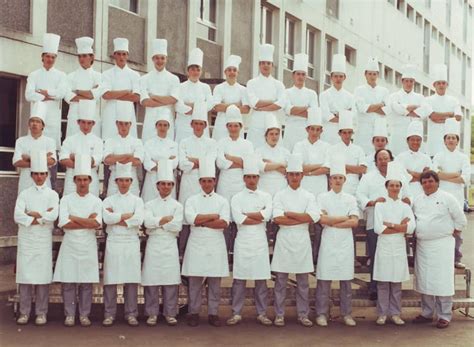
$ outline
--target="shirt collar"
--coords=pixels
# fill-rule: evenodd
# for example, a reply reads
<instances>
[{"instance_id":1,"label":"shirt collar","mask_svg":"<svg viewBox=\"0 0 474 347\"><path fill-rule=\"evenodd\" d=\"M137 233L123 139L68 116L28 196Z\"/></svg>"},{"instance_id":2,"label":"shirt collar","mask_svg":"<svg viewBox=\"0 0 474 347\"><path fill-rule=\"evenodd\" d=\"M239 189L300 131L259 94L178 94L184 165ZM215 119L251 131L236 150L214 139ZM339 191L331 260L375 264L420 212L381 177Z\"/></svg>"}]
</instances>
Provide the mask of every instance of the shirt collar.
<instances>
[{"instance_id":1,"label":"shirt collar","mask_svg":"<svg viewBox=\"0 0 474 347\"><path fill-rule=\"evenodd\" d=\"M41 191L46 190L44 189L48 187L47 186L46 182L44 183L42 183L44 184L40 186L35 184L34 187L37 191Z\"/></svg>"},{"instance_id":2,"label":"shirt collar","mask_svg":"<svg viewBox=\"0 0 474 347\"><path fill-rule=\"evenodd\" d=\"M208 197L212 197L215 193L215 191L213 191L209 194L205 193L201 188L201 195L206 198Z\"/></svg>"}]
</instances>

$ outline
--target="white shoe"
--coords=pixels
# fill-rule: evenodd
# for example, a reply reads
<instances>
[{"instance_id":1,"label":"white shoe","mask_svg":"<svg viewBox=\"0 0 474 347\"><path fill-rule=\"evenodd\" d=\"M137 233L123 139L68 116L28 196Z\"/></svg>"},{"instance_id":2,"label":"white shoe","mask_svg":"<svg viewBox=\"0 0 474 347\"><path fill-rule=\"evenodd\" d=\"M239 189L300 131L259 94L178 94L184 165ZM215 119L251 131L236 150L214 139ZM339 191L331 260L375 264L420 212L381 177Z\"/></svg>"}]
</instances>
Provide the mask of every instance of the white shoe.
<instances>
[{"instance_id":1,"label":"white shoe","mask_svg":"<svg viewBox=\"0 0 474 347\"><path fill-rule=\"evenodd\" d=\"M379 316L376 321L376 324L381 326L386 324L386 322L387 316Z\"/></svg>"},{"instance_id":2,"label":"white shoe","mask_svg":"<svg viewBox=\"0 0 474 347\"><path fill-rule=\"evenodd\" d=\"M274 325L278 327L284 327L285 325L285 321L283 316L276 316L275 320L274 321Z\"/></svg>"},{"instance_id":3,"label":"white shoe","mask_svg":"<svg viewBox=\"0 0 474 347\"><path fill-rule=\"evenodd\" d=\"M79 319L80 323L82 327L87 327L91 326L91 322L89 318L86 316L80 316Z\"/></svg>"},{"instance_id":4,"label":"white shoe","mask_svg":"<svg viewBox=\"0 0 474 347\"><path fill-rule=\"evenodd\" d=\"M259 323L265 326L269 326L273 325L273 323L266 315L260 314L262 315L258 315L257 318L256 318Z\"/></svg>"},{"instance_id":5,"label":"white shoe","mask_svg":"<svg viewBox=\"0 0 474 347\"><path fill-rule=\"evenodd\" d=\"M103 320L102 325L105 327L109 327L113 325L114 321L115 320L111 317L107 317Z\"/></svg>"},{"instance_id":6,"label":"white shoe","mask_svg":"<svg viewBox=\"0 0 474 347\"><path fill-rule=\"evenodd\" d=\"M26 325L28 323L29 317L28 315L24 314L20 314L20 315L16 322L19 325Z\"/></svg>"},{"instance_id":7,"label":"white shoe","mask_svg":"<svg viewBox=\"0 0 474 347\"><path fill-rule=\"evenodd\" d=\"M127 324L130 326L135 327L139 325L139 323L136 317L132 316L129 316L127 319Z\"/></svg>"},{"instance_id":8,"label":"white shoe","mask_svg":"<svg viewBox=\"0 0 474 347\"><path fill-rule=\"evenodd\" d=\"M75 324L75 317L73 316L68 316L65 318L64 325L68 327L73 327Z\"/></svg>"},{"instance_id":9,"label":"white shoe","mask_svg":"<svg viewBox=\"0 0 474 347\"><path fill-rule=\"evenodd\" d=\"M41 315L37 315L35 321L35 325L40 326L45 325L47 323L47 319L45 314L39 314Z\"/></svg>"},{"instance_id":10,"label":"white shoe","mask_svg":"<svg viewBox=\"0 0 474 347\"><path fill-rule=\"evenodd\" d=\"M357 325L355 320L351 317L353 316L348 315L343 317L344 323L347 326L351 327L355 327Z\"/></svg>"},{"instance_id":11,"label":"white shoe","mask_svg":"<svg viewBox=\"0 0 474 347\"><path fill-rule=\"evenodd\" d=\"M176 318L171 316L165 316L165 320L167 324L167 325L172 326L174 326L178 324L178 322Z\"/></svg>"},{"instance_id":12,"label":"white shoe","mask_svg":"<svg viewBox=\"0 0 474 347\"><path fill-rule=\"evenodd\" d=\"M239 324L242 320L242 316L240 315L236 315L236 314L234 315L226 321L226 325L231 326L232 326Z\"/></svg>"},{"instance_id":13,"label":"white shoe","mask_svg":"<svg viewBox=\"0 0 474 347\"><path fill-rule=\"evenodd\" d=\"M319 315L316 319L316 324L321 327L327 327L328 325L327 319L325 315Z\"/></svg>"},{"instance_id":14,"label":"white shoe","mask_svg":"<svg viewBox=\"0 0 474 347\"><path fill-rule=\"evenodd\" d=\"M157 317L156 315L152 315L150 316L149 316L146 322L147 325L149 326L153 326L157 325Z\"/></svg>"},{"instance_id":15,"label":"white shoe","mask_svg":"<svg viewBox=\"0 0 474 347\"><path fill-rule=\"evenodd\" d=\"M299 316L298 321L302 326L307 327L311 327L313 326L313 322L307 317L302 316L304 317L300 317Z\"/></svg>"},{"instance_id":16,"label":"white shoe","mask_svg":"<svg viewBox=\"0 0 474 347\"><path fill-rule=\"evenodd\" d=\"M392 322L396 325L400 326L405 324L405 321L401 319L402 318L398 315L395 315L391 317Z\"/></svg>"}]
</instances>

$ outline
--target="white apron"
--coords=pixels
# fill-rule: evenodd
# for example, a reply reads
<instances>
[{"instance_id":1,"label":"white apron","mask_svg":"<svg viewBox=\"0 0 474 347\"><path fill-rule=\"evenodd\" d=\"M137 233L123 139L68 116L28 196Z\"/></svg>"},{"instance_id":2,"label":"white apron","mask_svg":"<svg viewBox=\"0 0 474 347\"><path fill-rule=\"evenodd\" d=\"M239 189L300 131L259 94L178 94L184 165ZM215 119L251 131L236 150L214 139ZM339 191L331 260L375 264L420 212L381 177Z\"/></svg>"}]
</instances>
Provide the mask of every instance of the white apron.
<instances>
[{"instance_id":1,"label":"white apron","mask_svg":"<svg viewBox=\"0 0 474 347\"><path fill-rule=\"evenodd\" d=\"M284 146L290 151L292 151L296 143L303 140L307 137L306 126L306 122L307 124L306 118L295 116L288 116L286 121L284 134L283 141Z\"/></svg>"},{"instance_id":2,"label":"white apron","mask_svg":"<svg viewBox=\"0 0 474 347\"><path fill-rule=\"evenodd\" d=\"M322 231L321 242L319 250L317 265L316 269L317 279L324 280L352 280L354 277L354 251L353 234L351 228L342 229L325 226Z\"/></svg>"},{"instance_id":3,"label":"white apron","mask_svg":"<svg viewBox=\"0 0 474 347\"><path fill-rule=\"evenodd\" d=\"M138 236L135 232L120 233L119 235L115 230L112 234L108 234L106 244L104 263L104 285L108 285L130 283L140 283L141 264L140 243Z\"/></svg>"},{"instance_id":4,"label":"white apron","mask_svg":"<svg viewBox=\"0 0 474 347\"><path fill-rule=\"evenodd\" d=\"M410 279L407 256L406 244L404 234L397 233L395 234L380 234L378 237L376 252L375 256L373 278L378 281L398 283L409 280Z\"/></svg>"},{"instance_id":5,"label":"white apron","mask_svg":"<svg viewBox=\"0 0 474 347\"><path fill-rule=\"evenodd\" d=\"M162 232L160 231L149 236L147 242L142 274L142 285L145 286L170 285L179 285L181 282L179 256L176 235L168 231Z\"/></svg>"},{"instance_id":6,"label":"white apron","mask_svg":"<svg viewBox=\"0 0 474 347\"><path fill-rule=\"evenodd\" d=\"M272 197L279 191L287 187L287 181L284 175L279 172L275 171L268 172L262 173L261 172L258 187L259 189L272 195Z\"/></svg>"},{"instance_id":7,"label":"white apron","mask_svg":"<svg viewBox=\"0 0 474 347\"><path fill-rule=\"evenodd\" d=\"M184 206L187 199L192 196L200 192L199 179L198 169L194 169L190 172L183 172L180 183L179 198L179 202Z\"/></svg>"},{"instance_id":8,"label":"white apron","mask_svg":"<svg viewBox=\"0 0 474 347\"><path fill-rule=\"evenodd\" d=\"M243 170L239 168L232 168L234 169L220 170L219 177L217 186L216 193L222 196L227 199L230 203L232 197L236 194L244 189L245 185L243 179Z\"/></svg>"},{"instance_id":9,"label":"white apron","mask_svg":"<svg viewBox=\"0 0 474 347\"><path fill-rule=\"evenodd\" d=\"M307 224L304 224L296 226L282 226L278 232L271 266L272 271L284 273L309 273L314 271L311 242Z\"/></svg>"},{"instance_id":10,"label":"white apron","mask_svg":"<svg viewBox=\"0 0 474 347\"><path fill-rule=\"evenodd\" d=\"M275 114L278 112L274 112L260 111L252 110L250 115L250 123L248 128L247 135L246 139L252 142L254 148L258 148L266 144L265 137L265 118L267 114Z\"/></svg>"},{"instance_id":11,"label":"white apron","mask_svg":"<svg viewBox=\"0 0 474 347\"><path fill-rule=\"evenodd\" d=\"M233 278L245 280L261 280L270 279L271 275L270 270L270 265L268 247L268 243L265 229L262 225L254 226L246 226L242 225L240 227L235 240L234 251Z\"/></svg>"}]
</instances>

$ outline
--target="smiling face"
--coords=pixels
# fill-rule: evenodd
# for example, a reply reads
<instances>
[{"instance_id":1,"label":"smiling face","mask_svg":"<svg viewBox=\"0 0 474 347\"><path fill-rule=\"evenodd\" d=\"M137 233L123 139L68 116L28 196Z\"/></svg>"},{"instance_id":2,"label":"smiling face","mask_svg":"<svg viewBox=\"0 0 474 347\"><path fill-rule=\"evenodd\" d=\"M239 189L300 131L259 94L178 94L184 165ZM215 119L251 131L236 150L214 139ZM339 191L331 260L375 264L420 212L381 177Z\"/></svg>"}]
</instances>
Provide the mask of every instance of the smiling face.
<instances>
[{"instance_id":1,"label":"smiling face","mask_svg":"<svg viewBox=\"0 0 474 347\"><path fill-rule=\"evenodd\" d=\"M201 188L206 194L209 194L214 191L215 185L215 178L209 178L203 177L205 178L200 178L199 181Z\"/></svg>"},{"instance_id":2,"label":"smiling face","mask_svg":"<svg viewBox=\"0 0 474 347\"><path fill-rule=\"evenodd\" d=\"M421 177L421 183L423 190L426 195L430 195L434 193L438 190L439 186L439 181L435 181L437 180L432 176L430 176L426 178Z\"/></svg>"},{"instance_id":3,"label":"smiling face","mask_svg":"<svg viewBox=\"0 0 474 347\"><path fill-rule=\"evenodd\" d=\"M54 66L57 55L52 53L43 53L42 55L42 59L43 67L47 70L48 70Z\"/></svg>"},{"instance_id":4,"label":"smiling face","mask_svg":"<svg viewBox=\"0 0 474 347\"><path fill-rule=\"evenodd\" d=\"M192 65L187 68L188 77L190 81L196 82L200 79L202 70L201 71L201 67L197 65Z\"/></svg>"},{"instance_id":5,"label":"smiling face","mask_svg":"<svg viewBox=\"0 0 474 347\"><path fill-rule=\"evenodd\" d=\"M156 184L159 193L162 198L164 198L171 194L172 190L174 186L174 182L170 181L160 181Z\"/></svg>"},{"instance_id":6,"label":"smiling face","mask_svg":"<svg viewBox=\"0 0 474 347\"><path fill-rule=\"evenodd\" d=\"M394 199L398 198L402 185L400 181L394 180L388 180L385 185L389 196Z\"/></svg>"},{"instance_id":7,"label":"smiling face","mask_svg":"<svg viewBox=\"0 0 474 347\"><path fill-rule=\"evenodd\" d=\"M457 135L453 134L448 134L444 136L444 142L446 146L450 151L454 151L458 145L459 141L459 137Z\"/></svg>"},{"instance_id":8,"label":"smiling face","mask_svg":"<svg viewBox=\"0 0 474 347\"><path fill-rule=\"evenodd\" d=\"M371 84L376 84L379 74L379 72L373 71L365 71L365 76L367 83L373 85Z\"/></svg>"},{"instance_id":9,"label":"smiling face","mask_svg":"<svg viewBox=\"0 0 474 347\"><path fill-rule=\"evenodd\" d=\"M385 174L387 171L387 167L389 162L392 161L392 157L391 159L390 154L387 150L382 150L376 153L376 167L378 168L381 173Z\"/></svg>"},{"instance_id":10,"label":"smiling face","mask_svg":"<svg viewBox=\"0 0 474 347\"><path fill-rule=\"evenodd\" d=\"M438 95L444 95L446 92L448 86L448 82L446 81L437 81L433 83L433 85Z\"/></svg>"},{"instance_id":11,"label":"smiling face","mask_svg":"<svg viewBox=\"0 0 474 347\"><path fill-rule=\"evenodd\" d=\"M351 129L341 129L340 131L339 129L339 134L342 141L347 145L350 143L353 135L353 130Z\"/></svg>"},{"instance_id":12,"label":"smiling face","mask_svg":"<svg viewBox=\"0 0 474 347\"><path fill-rule=\"evenodd\" d=\"M227 67L224 72L225 76L226 76L226 80L231 81L233 81L232 82L236 80L238 76L238 69L234 67Z\"/></svg>"},{"instance_id":13,"label":"smiling face","mask_svg":"<svg viewBox=\"0 0 474 347\"><path fill-rule=\"evenodd\" d=\"M408 146L411 151L416 152L420 149L422 142L422 137L415 135L414 135L407 138L407 142Z\"/></svg>"},{"instance_id":14,"label":"smiling face","mask_svg":"<svg viewBox=\"0 0 474 347\"><path fill-rule=\"evenodd\" d=\"M382 149L385 149L388 143L388 139L386 137L380 136L374 136L372 139L372 141L375 151Z\"/></svg>"},{"instance_id":15,"label":"smiling face","mask_svg":"<svg viewBox=\"0 0 474 347\"><path fill-rule=\"evenodd\" d=\"M167 56L158 54L152 57L152 60L154 64L154 67L159 71L163 70L166 66L167 60Z\"/></svg>"}]
</instances>

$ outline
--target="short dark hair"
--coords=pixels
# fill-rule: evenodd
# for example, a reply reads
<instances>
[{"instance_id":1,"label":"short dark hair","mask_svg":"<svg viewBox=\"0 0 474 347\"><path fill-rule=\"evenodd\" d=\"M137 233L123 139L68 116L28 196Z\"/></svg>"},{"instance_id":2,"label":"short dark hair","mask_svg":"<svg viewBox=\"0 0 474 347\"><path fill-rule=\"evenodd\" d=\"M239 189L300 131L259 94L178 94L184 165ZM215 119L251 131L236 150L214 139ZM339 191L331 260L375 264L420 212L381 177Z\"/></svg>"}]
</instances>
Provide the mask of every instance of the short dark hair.
<instances>
[{"instance_id":1,"label":"short dark hair","mask_svg":"<svg viewBox=\"0 0 474 347\"><path fill-rule=\"evenodd\" d=\"M385 183L385 188L388 188L388 183L393 180L386 180ZM397 181L399 182L401 187L403 186L403 185L402 181L394 180L392 181Z\"/></svg>"},{"instance_id":2,"label":"short dark hair","mask_svg":"<svg viewBox=\"0 0 474 347\"><path fill-rule=\"evenodd\" d=\"M435 171L431 170L426 170L428 171L424 171L420 176L420 182L421 184L423 180L431 178L433 178L438 184L440 181L438 174Z\"/></svg>"},{"instance_id":3,"label":"short dark hair","mask_svg":"<svg viewBox=\"0 0 474 347\"><path fill-rule=\"evenodd\" d=\"M281 129L276 127L272 127L274 128L270 128L266 129L264 136L265 137L268 135L269 131L274 130L272 129L276 129L280 132L278 133L281 134Z\"/></svg>"},{"instance_id":4,"label":"short dark hair","mask_svg":"<svg viewBox=\"0 0 474 347\"><path fill-rule=\"evenodd\" d=\"M388 152L389 156L392 162L394 159L392 152L388 149L380 149L376 151L374 155L374 161L377 162L377 159L378 155L381 151L385 151Z\"/></svg>"},{"instance_id":5,"label":"short dark hair","mask_svg":"<svg viewBox=\"0 0 474 347\"><path fill-rule=\"evenodd\" d=\"M458 143L460 140L460 139L459 135L455 134L452 134L456 136ZM445 136L444 134L443 140L445 141L447 136L450 134L446 134Z\"/></svg>"},{"instance_id":6,"label":"short dark hair","mask_svg":"<svg viewBox=\"0 0 474 347\"><path fill-rule=\"evenodd\" d=\"M196 64L192 64L186 67L188 68L185 70L189 71L191 68L195 67L199 67L198 68L202 69L202 67Z\"/></svg>"}]
</instances>

